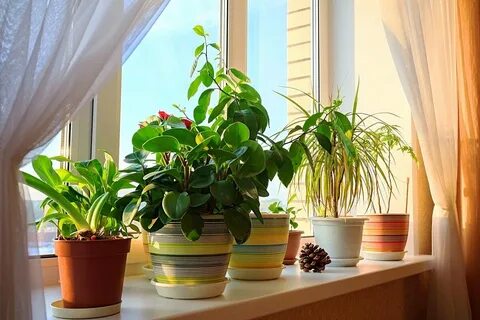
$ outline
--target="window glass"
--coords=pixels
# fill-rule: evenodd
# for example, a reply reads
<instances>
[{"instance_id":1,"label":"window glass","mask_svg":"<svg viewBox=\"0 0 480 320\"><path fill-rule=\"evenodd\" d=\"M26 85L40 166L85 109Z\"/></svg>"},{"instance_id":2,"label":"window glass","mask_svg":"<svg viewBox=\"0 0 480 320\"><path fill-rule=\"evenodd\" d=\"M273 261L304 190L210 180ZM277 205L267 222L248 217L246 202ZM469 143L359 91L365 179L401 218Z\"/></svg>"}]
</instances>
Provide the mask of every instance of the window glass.
<instances>
[{"instance_id":1,"label":"window glass","mask_svg":"<svg viewBox=\"0 0 480 320\"><path fill-rule=\"evenodd\" d=\"M49 255L54 253L53 241L57 234L55 225L50 223L46 223L37 231L38 251L34 250L31 252L32 254ZM42 202L46 197L41 193L33 188L27 187L28 193L26 196L27 204L27 209L32 209L34 213L34 217L35 221L41 218L44 214L40 206ZM52 139L47 147L43 150L42 154L50 157L55 156L62 155L62 133L60 133ZM31 163L30 163L21 168L21 170L36 176ZM55 168L60 168L59 162L54 161L53 164Z\"/></svg>"},{"instance_id":2,"label":"window glass","mask_svg":"<svg viewBox=\"0 0 480 320\"><path fill-rule=\"evenodd\" d=\"M170 2L142 41L122 67L122 97L120 133L120 167L126 167L122 160L128 153L132 152L131 137L138 128L138 123L161 110L171 113L179 114L171 104L178 104L182 107L186 107L188 116L193 118L194 101L187 102L187 90L190 83L190 71L195 47L200 44L199 37L191 30L195 25L200 24L210 36L211 42L220 42L220 0L176 0Z\"/></svg>"},{"instance_id":3,"label":"window glass","mask_svg":"<svg viewBox=\"0 0 480 320\"><path fill-rule=\"evenodd\" d=\"M253 84L261 94L263 103L269 112L271 124L266 134L274 134L283 129L289 122L294 120L298 114L294 106L274 91L287 95L302 103L308 103L308 100L302 101L301 96L298 91L286 87L292 87L307 92L311 92L311 52L310 1L279 0L275 1L263 0L250 0L248 4L247 63L248 74ZM263 203L264 210L270 202L280 201L285 205L289 197L289 190L282 186L279 180L275 180L269 187L270 197L266 198ZM290 204L302 210L296 218L300 228L309 234L310 226L306 213L303 209L302 188L299 192L292 189L290 193L296 193L296 200Z\"/></svg>"}]
</instances>

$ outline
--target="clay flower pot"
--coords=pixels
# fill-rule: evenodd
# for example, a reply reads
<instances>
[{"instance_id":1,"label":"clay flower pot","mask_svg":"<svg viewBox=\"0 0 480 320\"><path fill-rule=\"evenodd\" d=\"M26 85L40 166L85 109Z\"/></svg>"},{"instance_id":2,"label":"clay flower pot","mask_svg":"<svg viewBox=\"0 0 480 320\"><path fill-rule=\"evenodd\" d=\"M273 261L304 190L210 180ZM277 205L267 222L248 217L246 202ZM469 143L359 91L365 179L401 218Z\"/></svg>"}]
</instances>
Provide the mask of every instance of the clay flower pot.
<instances>
[{"instance_id":1,"label":"clay flower pot","mask_svg":"<svg viewBox=\"0 0 480 320\"><path fill-rule=\"evenodd\" d=\"M287 265L291 265L295 263L297 254L298 254L300 246L301 240L301 235L305 232L298 230L290 230L289 232L287 248L283 262L283 264Z\"/></svg>"},{"instance_id":2,"label":"clay flower pot","mask_svg":"<svg viewBox=\"0 0 480 320\"><path fill-rule=\"evenodd\" d=\"M283 261L287 247L289 226L289 216L286 214L261 214L264 219L263 224L256 218L254 214L250 214L252 225L251 235L245 243L240 245L234 245L232 256L229 267L229 274L233 279L250 280L267 280L279 278L283 269Z\"/></svg>"},{"instance_id":3,"label":"clay flower pot","mask_svg":"<svg viewBox=\"0 0 480 320\"><path fill-rule=\"evenodd\" d=\"M58 257L58 262L63 305L66 308L90 308L106 306L120 303L122 294L125 269L127 255L130 250L131 238L123 239L95 240L87 240L83 241L75 240L55 240L55 252Z\"/></svg>"},{"instance_id":4,"label":"clay flower pot","mask_svg":"<svg viewBox=\"0 0 480 320\"><path fill-rule=\"evenodd\" d=\"M364 216L369 219L365 224L363 235L362 253L368 260L388 260L393 261L398 260L402 260L406 252L405 248L408 236L409 222L409 214L372 214Z\"/></svg>"},{"instance_id":5,"label":"clay flower pot","mask_svg":"<svg viewBox=\"0 0 480 320\"><path fill-rule=\"evenodd\" d=\"M154 277L152 281L159 295L170 298L179 299L202 299L221 295L225 288L227 281L225 277L232 249L233 239L228 230L221 215L203 216L204 226L201 237L196 241L187 240L182 232L180 222L173 222L169 223L159 230L149 234L149 250L153 266Z\"/></svg>"}]
</instances>

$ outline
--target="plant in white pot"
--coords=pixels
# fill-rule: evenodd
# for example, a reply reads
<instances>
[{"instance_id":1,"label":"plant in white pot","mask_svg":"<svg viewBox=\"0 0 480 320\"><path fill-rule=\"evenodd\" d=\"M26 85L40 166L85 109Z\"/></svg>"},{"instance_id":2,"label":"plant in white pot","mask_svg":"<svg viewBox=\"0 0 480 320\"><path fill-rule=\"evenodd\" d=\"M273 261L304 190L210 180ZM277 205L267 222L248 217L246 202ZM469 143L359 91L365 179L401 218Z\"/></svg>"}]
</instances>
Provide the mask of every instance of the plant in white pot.
<instances>
[{"instance_id":1,"label":"plant in white pot","mask_svg":"<svg viewBox=\"0 0 480 320\"><path fill-rule=\"evenodd\" d=\"M409 223L408 206L408 198L409 180L407 177L406 186L406 195L405 208L404 212L400 212L390 213L391 203L394 191L398 190L398 186L397 179L391 168L395 161L395 156L400 153L408 154L416 162L416 157L412 149L402 137L399 127L388 123L374 116L369 116L363 121L368 122L371 135L374 143L370 145L370 154L380 166L374 168L373 175L374 188L369 205L368 211L373 213L366 214L365 217L369 219L366 223L364 227L362 250L362 255L366 258L372 260L402 260L406 252L405 248L408 236Z\"/></svg>"},{"instance_id":2,"label":"plant in white pot","mask_svg":"<svg viewBox=\"0 0 480 320\"><path fill-rule=\"evenodd\" d=\"M314 211L314 215L311 219L316 243L327 251L332 261L331 266L355 266L361 258L360 251L365 217L352 216L352 209L361 200L371 202L375 186L374 171L382 172L383 168L370 153L371 147L375 142L375 138L365 120L369 115L358 113L357 108L358 88L351 112L345 112L341 110L342 100L338 98L333 100L329 106L323 106L311 96L305 93L312 100L312 106L304 107L290 98L285 97L300 110L301 116L287 127L288 133L287 142L292 144L291 148L298 150L300 164L294 178L293 187L304 193L307 208ZM380 173L378 178L381 183L388 183L388 177Z\"/></svg>"}]
</instances>

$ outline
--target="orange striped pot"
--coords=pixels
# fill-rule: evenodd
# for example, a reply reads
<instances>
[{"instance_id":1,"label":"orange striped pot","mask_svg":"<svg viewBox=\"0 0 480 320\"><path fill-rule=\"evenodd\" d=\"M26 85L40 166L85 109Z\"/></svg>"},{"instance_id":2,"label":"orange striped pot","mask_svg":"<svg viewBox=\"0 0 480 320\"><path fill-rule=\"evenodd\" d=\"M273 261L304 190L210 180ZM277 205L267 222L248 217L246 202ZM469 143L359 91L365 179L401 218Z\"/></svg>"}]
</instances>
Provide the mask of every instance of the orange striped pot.
<instances>
[{"instance_id":1,"label":"orange striped pot","mask_svg":"<svg viewBox=\"0 0 480 320\"><path fill-rule=\"evenodd\" d=\"M369 219L365 224L363 234L362 250L368 259L383 260L401 260L405 252L405 248L408 236L409 222L409 214L372 214L364 216ZM398 253L398 255L392 254L393 253Z\"/></svg>"}]
</instances>

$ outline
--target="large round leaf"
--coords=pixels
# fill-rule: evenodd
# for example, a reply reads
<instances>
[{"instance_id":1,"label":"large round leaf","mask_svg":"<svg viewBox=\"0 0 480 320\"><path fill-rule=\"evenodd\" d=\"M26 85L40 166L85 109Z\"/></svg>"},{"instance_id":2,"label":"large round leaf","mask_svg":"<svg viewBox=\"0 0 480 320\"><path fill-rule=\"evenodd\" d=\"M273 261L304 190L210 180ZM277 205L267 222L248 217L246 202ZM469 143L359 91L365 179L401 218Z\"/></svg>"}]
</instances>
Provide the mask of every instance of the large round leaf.
<instances>
[{"instance_id":1,"label":"large round leaf","mask_svg":"<svg viewBox=\"0 0 480 320\"><path fill-rule=\"evenodd\" d=\"M192 174L190 178L190 187L197 188L204 188L210 186L215 180L215 165L206 165L208 166L203 166L196 169L195 170Z\"/></svg>"},{"instance_id":2,"label":"large round leaf","mask_svg":"<svg viewBox=\"0 0 480 320\"><path fill-rule=\"evenodd\" d=\"M265 152L261 146L257 142L250 140L243 142L242 146L246 146L248 149L245 153L241 158L243 162L238 171L238 175L242 177L250 177L255 176L259 174L264 170L266 165Z\"/></svg>"},{"instance_id":3,"label":"large round leaf","mask_svg":"<svg viewBox=\"0 0 480 320\"><path fill-rule=\"evenodd\" d=\"M188 145L193 147L196 146L195 138L195 134L191 131L185 128L173 128L168 130L163 133L163 136L171 136L176 138L180 143L184 145Z\"/></svg>"},{"instance_id":4,"label":"large round leaf","mask_svg":"<svg viewBox=\"0 0 480 320\"><path fill-rule=\"evenodd\" d=\"M175 138L171 136L159 136L146 141L143 145L143 149L144 149L151 152L176 152L180 151L180 145L179 141Z\"/></svg>"},{"instance_id":5,"label":"large round leaf","mask_svg":"<svg viewBox=\"0 0 480 320\"><path fill-rule=\"evenodd\" d=\"M204 222L202 218L199 214L194 214L196 213L189 212L182 217L181 224L182 232L186 238L192 241L195 241L199 239L202 233L202 230L204 226Z\"/></svg>"},{"instance_id":6,"label":"large round leaf","mask_svg":"<svg viewBox=\"0 0 480 320\"><path fill-rule=\"evenodd\" d=\"M150 125L145 127L141 128L135 132L135 133L132 137L132 143L134 147L138 149L142 149L143 144L149 140L160 135L162 130L159 126L152 126Z\"/></svg>"},{"instance_id":7,"label":"large round leaf","mask_svg":"<svg viewBox=\"0 0 480 320\"><path fill-rule=\"evenodd\" d=\"M183 217L187 210L190 205L190 200L189 196L186 192L180 193L173 191L166 193L162 201L162 206L165 212L170 218L175 220L179 220Z\"/></svg>"},{"instance_id":8,"label":"large round leaf","mask_svg":"<svg viewBox=\"0 0 480 320\"><path fill-rule=\"evenodd\" d=\"M228 208L223 213L225 222L230 232L235 239L238 244L241 244L247 241L250 235L251 229L251 221L248 213L238 211L234 208Z\"/></svg>"},{"instance_id":9,"label":"large round leaf","mask_svg":"<svg viewBox=\"0 0 480 320\"><path fill-rule=\"evenodd\" d=\"M225 129L225 130L223 134L224 142L231 147L237 147L243 142L248 140L250 136L250 132L248 127L244 124L240 122L235 122L231 124Z\"/></svg>"},{"instance_id":10,"label":"large round leaf","mask_svg":"<svg viewBox=\"0 0 480 320\"><path fill-rule=\"evenodd\" d=\"M221 180L223 181L218 181L213 184L210 186L210 190L215 199L224 205L230 205L234 203L237 196L237 192L236 190L233 182L228 180Z\"/></svg>"}]
</instances>

